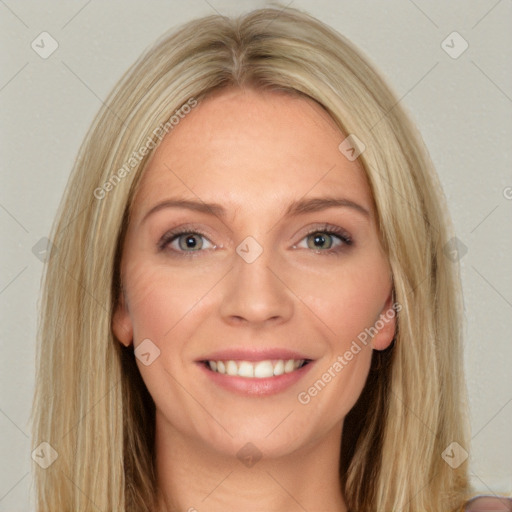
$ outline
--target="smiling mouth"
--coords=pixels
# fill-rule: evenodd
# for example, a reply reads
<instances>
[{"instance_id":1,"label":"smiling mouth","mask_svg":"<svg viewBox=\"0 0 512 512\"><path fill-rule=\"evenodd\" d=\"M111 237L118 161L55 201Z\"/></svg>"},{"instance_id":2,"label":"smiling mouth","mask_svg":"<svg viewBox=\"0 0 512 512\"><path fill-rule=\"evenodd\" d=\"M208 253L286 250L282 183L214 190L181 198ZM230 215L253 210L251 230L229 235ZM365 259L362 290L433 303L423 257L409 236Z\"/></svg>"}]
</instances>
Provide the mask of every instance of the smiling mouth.
<instances>
[{"instance_id":1,"label":"smiling mouth","mask_svg":"<svg viewBox=\"0 0 512 512\"><path fill-rule=\"evenodd\" d=\"M219 361L210 360L202 362L208 369L216 373L231 376L250 378L262 379L271 377L275 377L293 372L307 365L312 360L306 359L290 359L286 360L280 359L275 360L247 361L242 360L238 361L232 360L217 360Z\"/></svg>"}]
</instances>

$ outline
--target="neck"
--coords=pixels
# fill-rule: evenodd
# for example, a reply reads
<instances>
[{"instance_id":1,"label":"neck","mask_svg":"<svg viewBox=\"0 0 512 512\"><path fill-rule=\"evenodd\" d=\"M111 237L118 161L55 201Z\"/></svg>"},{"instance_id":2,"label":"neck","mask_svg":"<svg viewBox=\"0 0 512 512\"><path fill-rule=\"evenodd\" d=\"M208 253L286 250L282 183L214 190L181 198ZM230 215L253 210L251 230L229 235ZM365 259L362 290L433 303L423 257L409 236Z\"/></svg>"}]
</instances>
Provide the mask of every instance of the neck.
<instances>
[{"instance_id":1,"label":"neck","mask_svg":"<svg viewBox=\"0 0 512 512\"><path fill-rule=\"evenodd\" d=\"M262 458L256 461L256 448L247 448L248 458L239 458L235 455L219 453L206 444L200 444L177 431L160 416L157 411L155 444L157 477L159 490L158 503L158 512L194 512L202 510L213 512L231 510L281 512L312 510L324 510L343 512L347 510L343 499L339 476L339 460L342 424L338 426L319 440L280 458Z\"/></svg>"}]
</instances>

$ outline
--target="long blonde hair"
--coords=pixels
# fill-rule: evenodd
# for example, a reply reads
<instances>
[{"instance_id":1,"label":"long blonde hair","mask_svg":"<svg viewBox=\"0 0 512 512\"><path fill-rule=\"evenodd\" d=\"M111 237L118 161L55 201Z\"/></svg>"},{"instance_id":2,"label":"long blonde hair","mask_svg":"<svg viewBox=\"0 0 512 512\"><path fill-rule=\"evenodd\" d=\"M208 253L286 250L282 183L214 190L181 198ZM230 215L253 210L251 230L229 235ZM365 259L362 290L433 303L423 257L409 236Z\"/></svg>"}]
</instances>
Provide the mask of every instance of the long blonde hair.
<instances>
[{"instance_id":1,"label":"long blonde hair","mask_svg":"<svg viewBox=\"0 0 512 512\"><path fill-rule=\"evenodd\" d=\"M233 19L216 15L189 22L176 32L166 36L140 58L120 81L98 114L80 150L51 235L54 246L44 275L33 414L33 449L47 441L59 456L46 470L34 463L37 511L94 510L135 512L153 510L157 490L154 463L154 405L135 364L133 351L122 347L111 331L111 321L120 291L120 252L134 193L152 150L137 152L150 140L158 142L169 118L191 100L199 102L214 91L229 86L283 91L312 98L328 112L345 135L353 134L366 146L360 158L372 190L382 245L388 256L393 275L395 300L401 304L396 335L390 350L374 353L371 371L360 399L345 421L341 456L340 477L348 507L356 512L385 511L457 511L468 496L467 461L453 469L441 455L453 441L466 448L468 440L461 355L461 295L457 266L444 254L451 230L439 183L420 138L392 92L363 57L346 39L309 15L295 9L264 8Z\"/></svg>"}]
</instances>

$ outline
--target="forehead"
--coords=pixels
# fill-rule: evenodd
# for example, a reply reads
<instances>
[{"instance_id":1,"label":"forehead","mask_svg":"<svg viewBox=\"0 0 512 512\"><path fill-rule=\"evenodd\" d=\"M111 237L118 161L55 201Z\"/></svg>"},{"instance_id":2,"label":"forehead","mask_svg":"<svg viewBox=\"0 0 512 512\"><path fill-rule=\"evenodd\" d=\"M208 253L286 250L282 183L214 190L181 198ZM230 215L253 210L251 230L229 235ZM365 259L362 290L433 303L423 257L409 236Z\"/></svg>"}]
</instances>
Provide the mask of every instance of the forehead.
<instances>
[{"instance_id":1,"label":"forehead","mask_svg":"<svg viewBox=\"0 0 512 512\"><path fill-rule=\"evenodd\" d=\"M229 89L218 92L204 100L180 121L156 149L142 178L134 206L134 213L148 209L155 202L165 199L167 195L182 195L187 198L242 206L246 209L273 208L276 203L287 204L306 195L342 194L362 203L371 211L371 195L364 171L358 161L350 162L337 148L345 137L325 110L313 100L300 95L291 95L284 92Z\"/></svg>"}]
</instances>

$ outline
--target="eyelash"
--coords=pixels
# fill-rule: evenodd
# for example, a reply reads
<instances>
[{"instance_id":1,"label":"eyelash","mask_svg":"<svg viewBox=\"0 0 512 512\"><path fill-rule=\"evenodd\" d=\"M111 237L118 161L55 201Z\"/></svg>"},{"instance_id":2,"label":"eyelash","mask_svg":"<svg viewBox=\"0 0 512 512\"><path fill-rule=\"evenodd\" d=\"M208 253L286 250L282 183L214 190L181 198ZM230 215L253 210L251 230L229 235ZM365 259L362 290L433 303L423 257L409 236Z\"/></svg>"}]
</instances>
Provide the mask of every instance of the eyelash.
<instances>
[{"instance_id":1,"label":"eyelash","mask_svg":"<svg viewBox=\"0 0 512 512\"><path fill-rule=\"evenodd\" d=\"M337 237L342 243L342 245L329 249L309 249L317 254L330 255L336 255L344 249L353 245L353 240L347 232L341 228L328 224L315 228L309 231L302 237L300 241L316 233L319 233ZM164 234L158 242L158 248L160 252L167 250L168 245L183 235L199 235L209 240L207 235L200 230L193 228L189 228L185 227L172 230ZM171 249L169 250L179 255L185 257L194 257L204 250L186 251Z\"/></svg>"}]
</instances>

